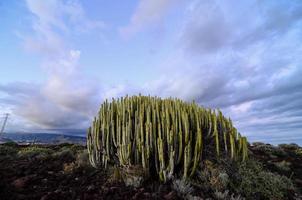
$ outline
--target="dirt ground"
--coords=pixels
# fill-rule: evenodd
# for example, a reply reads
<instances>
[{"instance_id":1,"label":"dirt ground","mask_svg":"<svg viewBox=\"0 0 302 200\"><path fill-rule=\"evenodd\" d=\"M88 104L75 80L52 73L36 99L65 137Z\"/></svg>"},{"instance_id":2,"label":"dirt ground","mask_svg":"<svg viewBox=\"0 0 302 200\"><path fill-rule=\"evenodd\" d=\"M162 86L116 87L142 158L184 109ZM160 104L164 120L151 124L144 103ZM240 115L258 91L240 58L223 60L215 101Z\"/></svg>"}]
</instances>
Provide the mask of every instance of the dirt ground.
<instances>
[{"instance_id":1,"label":"dirt ground","mask_svg":"<svg viewBox=\"0 0 302 200\"><path fill-rule=\"evenodd\" d=\"M74 164L77 157L63 154L58 156L49 155L39 156L40 155L19 156L17 152L22 150L26 146L16 146L10 149L13 152L4 153L0 154L0 200L16 200L21 199L40 200L55 200L60 199L64 200L75 199L136 199L183 199L171 188L171 184L160 184L156 181L147 181L142 186L137 188L131 187L127 187L123 182L112 179L112 173L102 170L97 170L91 167L73 167L73 162ZM285 155L274 156L265 153L257 148L250 147L250 153L258 160L263 163L265 167L271 171L277 172L292 178L298 188L302 188L302 157L297 157L288 150ZM275 164L284 160L290 164L290 171L280 171ZM53 146L43 146L55 153L65 145L55 145ZM66 145L65 148L74 148L73 151L82 151L86 147ZM211 195L204 194L202 198L211 198ZM16 149L14 153L12 149Z\"/></svg>"},{"instance_id":2,"label":"dirt ground","mask_svg":"<svg viewBox=\"0 0 302 200\"><path fill-rule=\"evenodd\" d=\"M115 181L110 178L107 171L98 170L89 167L81 168L77 168L70 172L64 171L64 164L72 163L75 160L72 158L47 156L42 159L39 157L35 157L31 159L25 158L2 156L0 156L0 199L5 200L28 199L32 200L39 199L43 200L74 199L179 199L176 193L171 190L168 185L161 185L157 183L147 183L143 186L139 188L128 187L123 183L119 181ZM56 146L48 146L46 147L55 151L59 148Z\"/></svg>"}]
</instances>

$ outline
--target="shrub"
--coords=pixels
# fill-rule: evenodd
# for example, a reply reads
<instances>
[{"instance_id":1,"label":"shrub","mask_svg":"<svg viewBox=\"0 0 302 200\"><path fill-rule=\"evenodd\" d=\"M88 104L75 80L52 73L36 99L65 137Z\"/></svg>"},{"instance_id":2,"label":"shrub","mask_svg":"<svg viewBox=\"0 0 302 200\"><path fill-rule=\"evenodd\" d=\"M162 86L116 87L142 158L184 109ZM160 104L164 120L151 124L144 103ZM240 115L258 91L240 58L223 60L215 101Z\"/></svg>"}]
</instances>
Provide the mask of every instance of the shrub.
<instances>
[{"instance_id":1,"label":"shrub","mask_svg":"<svg viewBox=\"0 0 302 200\"><path fill-rule=\"evenodd\" d=\"M300 149L297 149L295 153L299 156L301 156L302 158L302 148L298 148Z\"/></svg>"},{"instance_id":2,"label":"shrub","mask_svg":"<svg viewBox=\"0 0 302 200\"><path fill-rule=\"evenodd\" d=\"M111 178L108 180L111 182L119 182L123 180L123 179L120 169L116 167L113 167L111 171Z\"/></svg>"},{"instance_id":3,"label":"shrub","mask_svg":"<svg viewBox=\"0 0 302 200\"><path fill-rule=\"evenodd\" d=\"M245 198L241 197L241 195L236 196L235 194L230 194L229 190L227 190L223 192L217 191L215 191L214 194L215 199L220 200L242 200Z\"/></svg>"},{"instance_id":4,"label":"shrub","mask_svg":"<svg viewBox=\"0 0 302 200\"><path fill-rule=\"evenodd\" d=\"M240 193L247 197L249 199L257 199L257 197L261 199L272 199L279 200L284 199L287 195L287 190L293 190L294 188L293 184L290 179L284 176L281 176L277 174L269 172L264 170L260 164L255 161L251 160L241 164L239 168L239 173L241 177L239 184L236 189Z\"/></svg>"},{"instance_id":5,"label":"shrub","mask_svg":"<svg viewBox=\"0 0 302 200\"><path fill-rule=\"evenodd\" d=\"M89 161L89 157L88 152L87 150L83 150L77 154L76 157L76 162L79 167L87 167L91 166Z\"/></svg>"},{"instance_id":6,"label":"shrub","mask_svg":"<svg viewBox=\"0 0 302 200\"><path fill-rule=\"evenodd\" d=\"M223 168L223 167L220 166L208 160L205 160L203 167L200 171L198 178L202 185L207 189L222 191L226 190L229 184L230 180L229 176Z\"/></svg>"},{"instance_id":7,"label":"shrub","mask_svg":"<svg viewBox=\"0 0 302 200\"><path fill-rule=\"evenodd\" d=\"M291 144L279 144L278 147L279 147L286 150L290 150L294 151L300 148L297 144L293 143L289 143Z\"/></svg>"},{"instance_id":8,"label":"shrub","mask_svg":"<svg viewBox=\"0 0 302 200\"><path fill-rule=\"evenodd\" d=\"M194 196L190 194L189 194L187 195L186 195L185 199L190 200L204 200L204 199L198 196ZM209 199L208 198L208 200L209 200Z\"/></svg>"},{"instance_id":9,"label":"shrub","mask_svg":"<svg viewBox=\"0 0 302 200\"><path fill-rule=\"evenodd\" d=\"M240 159L245 160L247 157L247 142L246 138L241 136L233 126L231 120L224 117L220 111L203 108L194 103L186 103L178 99L167 99L163 100L156 97L135 96L117 99L113 99L110 103L106 100L101 106L98 117L94 119L92 126L88 129L87 138L87 145L91 164L96 167L102 166L106 168L109 163L119 166L140 165L148 172L157 174L162 182L171 178L175 174L181 173L183 178L193 176L199 163L202 159L203 153L207 150L214 155L228 155L233 159ZM180 171L175 172L176 169Z\"/></svg>"},{"instance_id":10,"label":"shrub","mask_svg":"<svg viewBox=\"0 0 302 200\"><path fill-rule=\"evenodd\" d=\"M4 145L0 145L0 156L10 156L15 155L18 151L15 147Z\"/></svg>"},{"instance_id":11,"label":"shrub","mask_svg":"<svg viewBox=\"0 0 302 200\"><path fill-rule=\"evenodd\" d=\"M262 142L254 142L253 141L252 146L255 146L266 145Z\"/></svg>"},{"instance_id":12,"label":"shrub","mask_svg":"<svg viewBox=\"0 0 302 200\"><path fill-rule=\"evenodd\" d=\"M45 158L52 154L54 152L51 149L39 147L37 146L31 146L23 148L20 151L19 149L18 156L21 158L33 159L36 158Z\"/></svg>"},{"instance_id":13,"label":"shrub","mask_svg":"<svg viewBox=\"0 0 302 200\"><path fill-rule=\"evenodd\" d=\"M193 192L193 188L190 183L190 182L184 179L177 179L173 181L172 188L177 192L179 196L185 197L189 195Z\"/></svg>"},{"instance_id":14,"label":"shrub","mask_svg":"<svg viewBox=\"0 0 302 200\"><path fill-rule=\"evenodd\" d=\"M135 166L131 165L133 166L127 166L122 168L121 171L121 175L124 182L126 186L129 186L136 187L136 188L141 186L144 180L145 180L146 174L145 170L140 166L139 165Z\"/></svg>"},{"instance_id":15,"label":"shrub","mask_svg":"<svg viewBox=\"0 0 302 200\"><path fill-rule=\"evenodd\" d=\"M72 151L68 148L62 148L58 151L53 153L52 156L55 158L63 160L66 162L69 162L75 159L75 156L73 151Z\"/></svg>"},{"instance_id":16,"label":"shrub","mask_svg":"<svg viewBox=\"0 0 302 200\"><path fill-rule=\"evenodd\" d=\"M83 150L85 148L82 146L77 144L73 144L70 148L74 153L77 153Z\"/></svg>"},{"instance_id":17,"label":"shrub","mask_svg":"<svg viewBox=\"0 0 302 200\"><path fill-rule=\"evenodd\" d=\"M219 172L218 179L224 189L225 188L228 186L229 182L229 175L227 173L223 172L221 172L220 174Z\"/></svg>"},{"instance_id":18,"label":"shrub","mask_svg":"<svg viewBox=\"0 0 302 200\"><path fill-rule=\"evenodd\" d=\"M62 151L54 153L54 156L59 158L63 160L68 163L64 163L63 168L64 172L67 173L71 173L77 170L81 170L82 171L91 168L92 170L92 168L89 161L88 154L87 150L82 150L84 151L78 152L75 156L74 153L69 149L63 149Z\"/></svg>"},{"instance_id":19,"label":"shrub","mask_svg":"<svg viewBox=\"0 0 302 200\"><path fill-rule=\"evenodd\" d=\"M281 171L283 171L287 172L291 170L290 166L291 164L292 163L283 160L283 161L275 163L274 163L277 168Z\"/></svg>"},{"instance_id":20,"label":"shrub","mask_svg":"<svg viewBox=\"0 0 302 200\"><path fill-rule=\"evenodd\" d=\"M212 171L209 177L209 182L211 186L211 188L215 189L220 191L226 189L229 182L229 178L227 174L224 172L220 173L219 170L215 170L213 171Z\"/></svg>"},{"instance_id":21,"label":"shrub","mask_svg":"<svg viewBox=\"0 0 302 200\"><path fill-rule=\"evenodd\" d=\"M10 142L7 142L1 145L6 146L17 148L18 146L18 144L17 143L13 141L8 141Z\"/></svg>"},{"instance_id":22,"label":"shrub","mask_svg":"<svg viewBox=\"0 0 302 200\"><path fill-rule=\"evenodd\" d=\"M72 163L64 163L63 165L63 169L64 173L69 174L74 172L78 167L76 163L74 162L70 162Z\"/></svg>"},{"instance_id":23,"label":"shrub","mask_svg":"<svg viewBox=\"0 0 302 200\"><path fill-rule=\"evenodd\" d=\"M281 148L268 144L259 143L258 141L258 143L254 143L254 145L253 149L259 151L260 151L270 156L285 156L287 155L285 151Z\"/></svg>"}]
</instances>

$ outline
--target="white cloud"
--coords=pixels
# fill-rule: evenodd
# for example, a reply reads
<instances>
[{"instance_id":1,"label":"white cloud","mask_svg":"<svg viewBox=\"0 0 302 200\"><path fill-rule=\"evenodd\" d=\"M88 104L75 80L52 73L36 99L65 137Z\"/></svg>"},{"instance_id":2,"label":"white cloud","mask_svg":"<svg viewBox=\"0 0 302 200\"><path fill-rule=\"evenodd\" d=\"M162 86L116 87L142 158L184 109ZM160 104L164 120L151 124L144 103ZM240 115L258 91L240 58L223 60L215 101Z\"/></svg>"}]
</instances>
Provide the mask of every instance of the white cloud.
<instances>
[{"instance_id":1,"label":"white cloud","mask_svg":"<svg viewBox=\"0 0 302 200\"><path fill-rule=\"evenodd\" d=\"M27 5L29 10L34 14L37 19L36 23L40 25L41 26L47 26L45 27L53 26L58 27L63 30L67 30L67 28L62 18L64 14L64 10L65 4L64 6L63 1L53 0L40 1L38 0L26 0Z\"/></svg>"},{"instance_id":2,"label":"white cloud","mask_svg":"<svg viewBox=\"0 0 302 200\"><path fill-rule=\"evenodd\" d=\"M230 107L232 112L232 113L236 114L243 113L247 112L251 107L252 106L252 102L245 102L243 103L242 103L238 105L234 105Z\"/></svg>"},{"instance_id":3,"label":"white cloud","mask_svg":"<svg viewBox=\"0 0 302 200\"><path fill-rule=\"evenodd\" d=\"M37 53L43 57L42 66L47 74L47 79L44 83L36 85L30 85L24 84L30 89L24 88L23 83L16 83L0 87L1 91L6 91L8 95L7 100L16 99L17 95L23 97L17 101L13 102L14 106L12 110L15 115L20 116L32 123L32 127L53 128L84 128L88 125L88 121L97 111L97 107L100 102L100 88L94 80L88 79L81 74L81 69L78 63L81 51L68 48L69 44L64 36L68 35L77 30L86 30L82 32L88 32L101 29L105 26L103 22L88 19L84 10L78 1L73 1L49 0L45 1L33 0L26 0L28 10L33 14L32 23L32 34L24 37L24 44L27 49Z\"/></svg>"},{"instance_id":4,"label":"white cloud","mask_svg":"<svg viewBox=\"0 0 302 200\"><path fill-rule=\"evenodd\" d=\"M163 62L170 67L163 69L161 78L151 84L154 93L176 96L189 100L195 100L202 105L222 108L225 114L232 117L240 131L252 138L261 138L262 134L266 134L266 140L278 131L283 134L292 133L292 137L302 131L302 127L297 124L302 115L302 106L294 99L300 99L302 85L301 56L302 51L301 34L302 18L298 11L302 4L298 1L278 3L253 1L243 1L232 4L219 1L195 1L188 7L179 39L180 43L176 58L173 52L167 62ZM182 64L175 64L174 58L179 61L180 56Z\"/></svg>"},{"instance_id":5,"label":"white cloud","mask_svg":"<svg viewBox=\"0 0 302 200\"><path fill-rule=\"evenodd\" d=\"M181 0L140 0L139 3L131 17L129 24L123 27L120 27L119 30L120 34L125 38L126 38L130 37L138 32L143 30L155 24L156 23L162 22L163 19L166 14L171 7L180 1Z\"/></svg>"},{"instance_id":6,"label":"white cloud","mask_svg":"<svg viewBox=\"0 0 302 200\"><path fill-rule=\"evenodd\" d=\"M37 0L26 0L27 5L28 9L34 17L32 24L33 34L25 36L23 36L25 44L24 43L25 48L31 51L39 53L44 56L51 57L62 56L66 51L65 42L66 38L64 36L69 36L75 33L89 33L95 31L102 31L106 26L104 22L99 20L92 20L88 18L83 8L80 3L76 0L47 0L43 1Z\"/></svg>"}]
</instances>

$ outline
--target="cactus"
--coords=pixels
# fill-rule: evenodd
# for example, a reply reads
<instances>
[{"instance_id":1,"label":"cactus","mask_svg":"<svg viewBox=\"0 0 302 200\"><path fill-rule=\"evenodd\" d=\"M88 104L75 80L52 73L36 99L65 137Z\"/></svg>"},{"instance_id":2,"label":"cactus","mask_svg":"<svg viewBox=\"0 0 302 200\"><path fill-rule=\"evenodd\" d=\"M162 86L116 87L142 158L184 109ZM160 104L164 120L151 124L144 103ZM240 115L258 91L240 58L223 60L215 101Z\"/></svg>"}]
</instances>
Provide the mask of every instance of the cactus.
<instances>
[{"instance_id":1,"label":"cactus","mask_svg":"<svg viewBox=\"0 0 302 200\"><path fill-rule=\"evenodd\" d=\"M241 136L233 126L231 120L224 117L220 111L208 109L199 106L194 102L189 104L177 99L170 98L166 99L161 99L157 97L144 96L123 97L117 99L107 100L102 104L97 117L93 121L92 125L87 132L87 147L89 154L89 160L94 167L107 167L110 163L119 167L136 166L140 166L150 175L152 169L158 175L160 180L164 182L176 174L182 174L183 178L193 177L200 163L204 157L204 151L210 144L214 146L216 156L227 155L234 159L244 161L248 158L247 143L247 139Z\"/></svg>"}]
</instances>

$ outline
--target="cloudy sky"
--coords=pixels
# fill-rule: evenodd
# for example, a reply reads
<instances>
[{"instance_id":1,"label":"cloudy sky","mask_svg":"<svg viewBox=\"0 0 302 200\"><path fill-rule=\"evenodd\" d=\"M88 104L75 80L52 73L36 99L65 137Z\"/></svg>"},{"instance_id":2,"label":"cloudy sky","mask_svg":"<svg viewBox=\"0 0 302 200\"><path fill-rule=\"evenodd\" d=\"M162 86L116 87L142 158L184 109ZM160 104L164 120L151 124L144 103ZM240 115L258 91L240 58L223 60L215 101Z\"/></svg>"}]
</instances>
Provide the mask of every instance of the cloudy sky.
<instances>
[{"instance_id":1,"label":"cloudy sky","mask_svg":"<svg viewBox=\"0 0 302 200\"><path fill-rule=\"evenodd\" d=\"M102 101L107 98L118 97L127 94L149 94L164 97L174 96L187 101L194 100L204 106L221 109L226 116L230 116L241 133L253 141L260 140L273 143L288 142L302 143L302 0L265 0L245 0L241 1L229 0L111 0L0 0L0 115L7 112L11 114L7 131L21 131L77 132L86 129Z\"/></svg>"}]
</instances>

